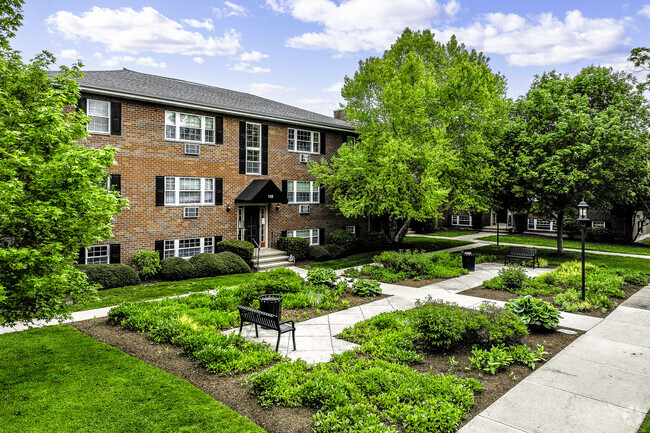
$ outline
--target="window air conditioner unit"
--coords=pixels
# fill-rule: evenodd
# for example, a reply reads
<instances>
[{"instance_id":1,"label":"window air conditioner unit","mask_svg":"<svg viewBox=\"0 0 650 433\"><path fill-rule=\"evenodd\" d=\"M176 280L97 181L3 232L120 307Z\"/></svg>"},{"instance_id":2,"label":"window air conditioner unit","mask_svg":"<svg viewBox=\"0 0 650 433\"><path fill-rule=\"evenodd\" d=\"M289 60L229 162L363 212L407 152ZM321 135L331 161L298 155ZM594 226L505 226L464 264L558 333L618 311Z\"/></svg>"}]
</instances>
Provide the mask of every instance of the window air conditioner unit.
<instances>
[{"instance_id":1,"label":"window air conditioner unit","mask_svg":"<svg viewBox=\"0 0 650 433\"><path fill-rule=\"evenodd\" d=\"M197 207L187 207L183 208L183 217L186 218L198 218L199 216L199 208Z\"/></svg>"},{"instance_id":2,"label":"window air conditioner unit","mask_svg":"<svg viewBox=\"0 0 650 433\"><path fill-rule=\"evenodd\" d=\"M299 208L299 214L309 214L310 212L310 205L300 205Z\"/></svg>"},{"instance_id":3,"label":"window air conditioner unit","mask_svg":"<svg viewBox=\"0 0 650 433\"><path fill-rule=\"evenodd\" d=\"M184 148L184 153L187 155L200 155L200 146L199 144L191 143L185 143Z\"/></svg>"},{"instance_id":4,"label":"window air conditioner unit","mask_svg":"<svg viewBox=\"0 0 650 433\"><path fill-rule=\"evenodd\" d=\"M308 163L309 161L309 155L307 154L300 154L300 163Z\"/></svg>"}]
</instances>

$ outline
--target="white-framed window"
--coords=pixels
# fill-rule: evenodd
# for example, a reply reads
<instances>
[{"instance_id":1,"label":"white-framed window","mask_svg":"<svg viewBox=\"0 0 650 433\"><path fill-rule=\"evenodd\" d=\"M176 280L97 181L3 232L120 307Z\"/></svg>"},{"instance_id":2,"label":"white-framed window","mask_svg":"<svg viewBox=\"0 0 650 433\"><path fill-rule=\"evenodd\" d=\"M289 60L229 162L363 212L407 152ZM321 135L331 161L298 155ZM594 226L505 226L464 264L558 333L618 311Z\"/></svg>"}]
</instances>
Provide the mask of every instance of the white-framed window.
<instances>
[{"instance_id":1,"label":"white-framed window","mask_svg":"<svg viewBox=\"0 0 650 433\"><path fill-rule=\"evenodd\" d=\"M87 99L87 114L90 118L90 122L87 127L87 130L92 133L109 134L110 132L110 103L106 101Z\"/></svg>"},{"instance_id":2,"label":"white-framed window","mask_svg":"<svg viewBox=\"0 0 650 433\"><path fill-rule=\"evenodd\" d=\"M603 221L591 221L591 227L594 228L606 228L606 223Z\"/></svg>"},{"instance_id":3,"label":"white-framed window","mask_svg":"<svg viewBox=\"0 0 650 433\"><path fill-rule=\"evenodd\" d=\"M246 174L261 174L261 124L250 123L246 123Z\"/></svg>"},{"instance_id":4,"label":"white-framed window","mask_svg":"<svg viewBox=\"0 0 650 433\"><path fill-rule=\"evenodd\" d=\"M287 197L289 203L319 203L320 199L320 192L314 181L287 181Z\"/></svg>"},{"instance_id":5,"label":"white-framed window","mask_svg":"<svg viewBox=\"0 0 650 433\"><path fill-rule=\"evenodd\" d=\"M451 220L451 224L452 226L456 226L471 227L472 225L472 219L471 215L452 215Z\"/></svg>"},{"instance_id":6,"label":"white-framed window","mask_svg":"<svg viewBox=\"0 0 650 433\"><path fill-rule=\"evenodd\" d=\"M165 138L168 140L177 140L187 142L193 142L210 144L214 144L215 140L215 121L214 117L170 111L165 111Z\"/></svg>"},{"instance_id":7,"label":"white-framed window","mask_svg":"<svg viewBox=\"0 0 650 433\"><path fill-rule=\"evenodd\" d=\"M287 237L305 238L310 240L310 245L319 245L319 229L305 229L303 230L295 230L287 231Z\"/></svg>"},{"instance_id":8,"label":"white-framed window","mask_svg":"<svg viewBox=\"0 0 650 433\"><path fill-rule=\"evenodd\" d=\"M356 226L352 225L354 226L346 226L345 229L348 232L356 235Z\"/></svg>"},{"instance_id":9,"label":"white-framed window","mask_svg":"<svg viewBox=\"0 0 650 433\"><path fill-rule=\"evenodd\" d=\"M214 205L214 178L175 177L165 177L165 206L184 205Z\"/></svg>"},{"instance_id":10,"label":"white-framed window","mask_svg":"<svg viewBox=\"0 0 650 433\"><path fill-rule=\"evenodd\" d=\"M90 247L86 251L86 264L110 264L110 249L109 245L95 245Z\"/></svg>"},{"instance_id":11,"label":"white-framed window","mask_svg":"<svg viewBox=\"0 0 650 433\"><path fill-rule=\"evenodd\" d=\"M291 151L305 153L314 153L318 154L320 151L320 133L292 128L288 128L288 150Z\"/></svg>"},{"instance_id":12,"label":"white-framed window","mask_svg":"<svg viewBox=\"0 0 650 433\"><path fill-rule=\"evenodd\" d=\"M197 254L206 252L210 253L214 252L213 247L213 237L207 237L203 238L194 238L184 239L164 240L164 258L175 257L179 257L188 259Z\"/></svg>"}]
</instances>

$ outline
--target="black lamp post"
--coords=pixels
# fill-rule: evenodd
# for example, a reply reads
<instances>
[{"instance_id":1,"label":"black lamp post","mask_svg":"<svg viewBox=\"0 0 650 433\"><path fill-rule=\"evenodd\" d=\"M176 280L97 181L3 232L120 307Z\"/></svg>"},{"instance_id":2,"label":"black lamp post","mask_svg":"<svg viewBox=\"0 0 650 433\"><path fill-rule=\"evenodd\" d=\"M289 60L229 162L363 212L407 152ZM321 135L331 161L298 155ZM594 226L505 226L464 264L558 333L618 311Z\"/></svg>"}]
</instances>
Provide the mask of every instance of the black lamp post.
<instances>
[{"instance_id":1,"label":"black lamp post","mask_svg":"<svg viewBox=\"0 0 650 433\"><path fill-rule=\"evenodd\" d=\"M583 300L585 300L585 243L586 227L589 220L587 214L588 204L583 200L577 205L578 211L578 221L581 225L581 242L582 252L581 256L582 260L582 291L581 295Z\"/></svg>"}]
</instances>

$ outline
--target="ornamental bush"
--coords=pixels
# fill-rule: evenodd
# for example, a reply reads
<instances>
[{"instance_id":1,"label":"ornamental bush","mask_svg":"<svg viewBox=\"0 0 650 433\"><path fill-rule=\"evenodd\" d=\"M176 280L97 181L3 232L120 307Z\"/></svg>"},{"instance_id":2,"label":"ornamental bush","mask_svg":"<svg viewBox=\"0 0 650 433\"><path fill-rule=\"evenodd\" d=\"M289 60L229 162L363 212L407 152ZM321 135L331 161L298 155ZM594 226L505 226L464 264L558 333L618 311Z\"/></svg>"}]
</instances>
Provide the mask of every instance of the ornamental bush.
<instances>
[{"instance_id":1,"label":"ornamental bush","mask_svg":"<svg viewBox=\"0 0 650 433\"><path fill-rule=\"evenodd\" d=\"M309 270L307 276L307 280L313 285L318 285L323 284L332 287L336 284L339 279L334 270L327 268L322 269L317 269Z\"/></svg>"},{"instance_id":2,"label":"ornamental bush","mask_svg":"<svg viewBox=\"0 0 650 433\"><path fill-rule=\"evenodd\" d=\"M377 296L382 293L381 287L379 282L375 280L356 279L352 286L353 294L357 296L368 297L372 297Z\"/></svg>"},{"instance_id":3,"label":"ornamental bush","mask_svg":"<svg viewBox=\"0 0 650 433\"><path fill-rule=\"evenodd\" d=\"M324 246L325 249L333 259L336 259L342 257L346 255L348 251L342 247L338 245L329 244Z\"/></svg>"},{"instance_id":4,"label":"ornamental bush","mask_svg":"<svg viewBox=\"0 0 650 433\"><path fill-rule=\"evenodd\" d=\"M348 252L354 250L357 240L356 235L343 229L339 229L332 232L329 237L329 244L336 245L341 247Z\"/></svg>"},{"instance_id":5,"label":"ornamental bush","mask_svg":"<svg viewBox=\"0 0 650 433\"><path fill-rule=\"evenodd\" d=\"M289 254L294 256L296 261L303 260L306 258L309 250L309 239L304 238L288 237L281 237L277 243L277 248L281 250L285 251Z\"/></svg>"},{"instance_id":6,"label":"ornamental bush","mask_svg":"<svg viewBox=\"0 0 650 433\"><path fill-rule=\"evenodd\" d=\"M308 257L316 261L321 261L330 260L332 257L328 250L324 247L320 245L314 245L309 247L308 253Z\"/></svg>"},{"instance_id":7,"label":"ornamental bush","mask_svg":"<svg viewBox=\"0 0 650 433\"><path fill-rule=\"evenodd\" d=\"M135 253L132 260L134 265L142 279L146 279L154 277L161 269L160 260L160 256L157 251L145 250L140 250Z\"/></svg>"},{"instance_id":8,"label":"ornamental bush","mask_svg":"<svg viewBox=\"0 0 650 433\"><path fill-rule=\"evenodd\" d=\"M189 259L189 263L193 264L194 270L194 277L210 277L220 275L219 270L219 260L216 256L216 254L210 253L201 253L195 255Z\"/></svg>"},{"instance_id":9,"label":"ornamental bush","mask_svg":"<svg viewBox=\"0 0 650 433\"><path fill-rule=\"evenodd\" d=\"M87 275L89 283L95 285L99 285L101 289L105 289L135 285L139 285L141 281L137 271L132 267L122 264L92 264L88 265L77 265L77 268L81 270Z\"/></svg>"},{"instance_id":10,"label":"ornamental bush","mask_svg":"<svg viewBox=\"0 0 650 433\"><path fill-rule=\"evenodd\" d=\"M250 272L250 267L241 256L229 251L224 251L219 253L215 254L217 261L217 268L220 275Z\"/></svg>"},{"instance_id":11,"label":"ornamental bush","mask_svg":"<svg viewBox=\"0 0 650 433\"><path fill-rule=\"evenodd\" d=\"M171 257L161 261L161 268L160 275L165 279L175 281L187 279L195 277L195 270L193 265L189 261L179 257Z\"/></svg>"},{"instance_id":12,"label":"ornamental bush","mask_svg":"<svg viewBox=\"0 0 650 433\"><path fill-rule=\"evenodd\" d=\"M529 295L526 295L506 303L506 307L516 314L527 326L534 328L539 328L552 329L556 327L562 317L559 312L551 303L539 300Z\"/></svg>"},{"instance_id":13,"label":"ornamental bush","mask_svg":"<svg viewBox=\"0 0 650 433\"><path fill-rule=\"evenodd\" d=\"M224 252L228 251L236 254L244 260L247 264L251 264L254 253L254 248L253 244L247 241L240 240L236 239L229 239L217 243L217 252Z\"/></svg>"},{"instance_id":14,"label":"ornamental bush","mask_svg":"<svg viewBox=\"0 0 650 433\"><path fill-rule=\"evenodd\" d=\"M498 275L506 290L514 290L523 288L524 286L530 279L526 274L524 269L520 266L509 265L499 270Z\"/></svg>"}]
</instances>

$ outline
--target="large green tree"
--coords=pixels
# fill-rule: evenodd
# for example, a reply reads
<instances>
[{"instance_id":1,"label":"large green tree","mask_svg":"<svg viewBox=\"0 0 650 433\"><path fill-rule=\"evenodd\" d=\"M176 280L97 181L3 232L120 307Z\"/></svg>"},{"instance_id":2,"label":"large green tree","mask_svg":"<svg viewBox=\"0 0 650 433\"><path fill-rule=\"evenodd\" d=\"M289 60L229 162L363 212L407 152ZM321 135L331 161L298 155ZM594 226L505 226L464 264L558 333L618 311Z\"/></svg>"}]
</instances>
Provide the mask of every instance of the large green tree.
<instances>
[{"instance_id":1,"label":"large green tree","mask_svg":"<svg viewBox=\"0 0 650 433\"><path fill-rule=\"evenodd\" d=\"M643 90L650 89L650 48L644 47L638 47L631 50L631 53L629 59L627 60L632 62L634 66L644 71L648 71L648 73L644 80L639 83L639 87Z\"/></svg>"},{"instance_id":2,"label":"large green tree","mask_svg":"<svg viewBox=\"0 0 650 433\"><path fill-rule=\"evenodd\" d=\"M78 248L111 237L111 220L126 204L115 192L106 191L107 168L113 164L114 149L107 147L98 151L77 143L87 135L85 125L88 118L79 111L71 108L76 106L80 91L74 78L80 77L79 65L62 69L62 73L51 80L45 70L56 62L51 54L43 52L27 63L21 59L20 53L11 49L10 41L21 22L21 0L11 0L0 5L0 323L28 322L34 319L50 319L67 314L66 299L76 299L90 292L85 275L73 267Z\"/></svg>"},{"instance_id":3,"label":"large green tree","mask_svg":"<svg viewBox=\"0 0 650 433\"><path fill-rule=\"evenodd\" d=\"M346 101L345 111L347 118L356 128L360 140L344 143L331 162L312 163L310 172L332 195L335 207L347 217L376 216L390 220L390 237L397 242L401 242L412 219L419 221L440 217L441 208L453 206L457 209L485 209L488 204L482 192L490 189L492 153L489 148L498 135L505 116L505 79L490 70L487 58L473 50L469 51L453 37L447 44L438 43L430 31L414 32L406 29L391 48L380 57L372 57L360 62L359 67L353 78L346 77L342 95Z\"/></svg>"},{"instance_id":4,"label":"large green tree","mask_svg":"<svg viewBox=\"0 0 650 433\"><path fill-rule=\"evenodd\" d=\"M632 76L608 68L591 66L583 69L574 77L551 72L536 77L527 94L516 102L498 157L507 168L514 194L521 199L530 199L534 213L554 219L557 223L557 251L563 253L562 237L565 218L575 213L576 206L583 197L592 206L615 211L625 204L634 207L648 184L648 131L650 120L647 102Z\"/></svg>"}]
</instances>

